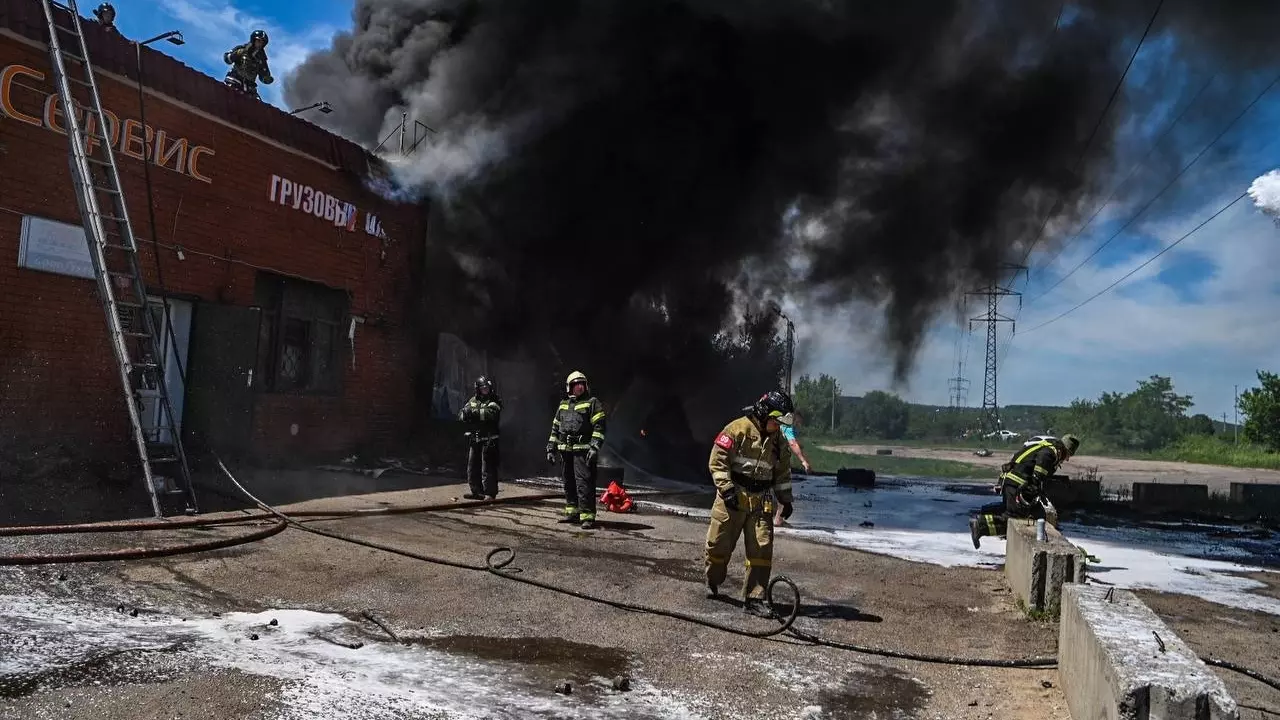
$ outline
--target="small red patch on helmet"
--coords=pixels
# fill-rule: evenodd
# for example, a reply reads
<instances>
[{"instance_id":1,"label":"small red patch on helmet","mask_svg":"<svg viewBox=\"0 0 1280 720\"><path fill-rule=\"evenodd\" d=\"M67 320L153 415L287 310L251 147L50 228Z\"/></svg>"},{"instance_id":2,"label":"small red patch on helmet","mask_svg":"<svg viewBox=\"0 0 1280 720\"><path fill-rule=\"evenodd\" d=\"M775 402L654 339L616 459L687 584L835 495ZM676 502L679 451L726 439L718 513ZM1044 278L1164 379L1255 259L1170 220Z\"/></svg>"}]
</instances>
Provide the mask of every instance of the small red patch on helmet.
<instances>
[{"instance_id":1,"label":"small red patch on helmet","mask_svg":"<svg viewBox=\"0 0 1280 720\"><path fill-rule=\"evenodd\" d=\"M732 438L725 433L721 433L716 437L715 444L725 450L732 450L734 446L734 442Z\"/></svg>"}]
</instances>

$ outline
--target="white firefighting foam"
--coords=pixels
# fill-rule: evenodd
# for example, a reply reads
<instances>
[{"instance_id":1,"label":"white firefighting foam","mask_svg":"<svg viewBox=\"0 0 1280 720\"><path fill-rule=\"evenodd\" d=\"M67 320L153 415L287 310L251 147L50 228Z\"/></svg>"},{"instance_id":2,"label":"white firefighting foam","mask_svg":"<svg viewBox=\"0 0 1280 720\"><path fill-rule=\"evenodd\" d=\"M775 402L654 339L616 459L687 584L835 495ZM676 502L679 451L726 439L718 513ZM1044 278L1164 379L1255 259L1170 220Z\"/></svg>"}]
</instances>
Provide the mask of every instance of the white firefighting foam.
<instances>
[{"instance_id":1,"label":"white firefighting foam","mask_svg":"<svg viewBox=\"0 0 1280 720\"><path fill-rule=\"evenodd\" d=\"M108 608L46 596L0 595L0 645L11 649L0 657L0 690L124 651L131 651L128 661L142 679L154 679L158 668L147 668L148 662L174 669L214 668L240 671L284 682L275 720L309 720L320 717L341 717L353 720L435 717L446 718L702 718L684 699L636 680L630 693L613 692L607 678L594 678L589 698L578 689L568 696L555 695L550 681L521 676L519 668L424 648L373 640L366 629L340 615L302 610L274 610L258 613L229 613L218 617L184 620L175 616L143 614L137 617ZM360 648L343 647L359 642L366 643Z\"/></svg>"},{"instance_id":2,"label":"white firefighting foam","mask_svg":"<svg viewBox=\"0 0 1280 720\"><path fill-rule=\"evenodd\" d=\"M961 566L997 568L1003 564L1006 544L1001 539L982 538L980 550L973 549L966 522L971 511L995 498L979 485L882 476L873 491L837 487L833 478L812 477L797 485L796 513L778 533L914 561L948 567ZM1088 575L1096 582L1129 589L1144 589L1190 595L1231 607L1280 615L1280 600L1252 592L1266 585L1242 574L1275 572L1246 564L1258 551L1280 554L1280 542L1235 543L1153 528L1110 528L1064 523L1061 529L1067 538L1097 559L1089 562ZM709 517L708 509L659 506L696 517Z\"/></svg>"}]
</instances>

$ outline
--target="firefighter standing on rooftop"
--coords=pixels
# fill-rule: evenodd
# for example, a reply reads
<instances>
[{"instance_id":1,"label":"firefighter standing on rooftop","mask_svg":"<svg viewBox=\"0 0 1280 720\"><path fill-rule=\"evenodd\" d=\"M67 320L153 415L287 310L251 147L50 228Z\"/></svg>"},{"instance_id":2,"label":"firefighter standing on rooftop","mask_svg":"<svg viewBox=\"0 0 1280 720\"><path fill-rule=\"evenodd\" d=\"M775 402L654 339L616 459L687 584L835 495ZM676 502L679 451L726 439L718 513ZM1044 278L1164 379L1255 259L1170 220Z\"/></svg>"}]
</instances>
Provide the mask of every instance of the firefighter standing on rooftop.
<instances>
[{"instance_id":1,"label":"firefighter standing on rooftop","mask_svg":"<svg viewBox=\"0 0 1280 720\"><path fill-rule=\"evenodd\" d=\"M563 460L562 474L566 501L563 517L559 523L578 524L584 529L594 529L596 516L596 499L598 456L605 439L606 414L602 404L591 392L587 377L581 372L575 371L566 378L566 398L560 403L553 419L550 437L546 449L548 463Z\"/></svg>"},{"instance_id":2,"label":"firefighter standing on rooftop","mask_svg":"<svg viewBox=\"0 0 1280 720\"><path fill-rule=\"evenodd\" d=\"M499 433L502 405L493 383L488 377L482 376L475 381L475 394L460 411L460 419L469 427L466 433L469 443L469 449L466 475L470 490L464 497L470 500L495 499L498 493L498 471L500 459Z\"/></svg>"},{"instance_id":3,"label":"firefighter standing on rooftop","mask_svg":"<svg viewBox=\"0 0 1280 720\"><path fill-rule=\"evenodd\" d=\"M258 98L257 83L272 84L274 80L271 74L265 49L269 42L268 34L261 30L254 30L248 43L237 46L224 54L224 62L232 66L225 78L224 84Z\"/></svg>"},{"instance_id":4,"label":"firefighter standing on rooftop","mask_svg":"<svg viewBox=\"0 0 1280 720\"><path fill-rule=\"evenodd\" d=\"M1075 436L1068 434L1059 439L1045 439L1018 449L1009 463L1004 466L999 485L1003 497L1002 501L981 506L977 516L970 519L971 539L975 548L980 548L980 539L985 536L1006 537L1009 518L1044 518L1044 507L1040 501L1043 496L1045 483L1055 474L1058 468L1075 454L1081 441Z\"/></svg>"},{"instance_id":5,"label":"firefighter standing on rooftop","mask_svg":"<svg viewBox=\"0 0 1280 720\"><path fill-rule=\"evenodd\" d=\"M745 612L768 618L772 613L765 602L765 592L771 573L773 530L773 499L781 505L780 517L785 520L791 516L793 508L790 448L780 429L793 423L793 404L788 394L775 390L765 394L739 418L728 424L716 438L709 458L709 469L718 493L713 503L705 551L705 568L708 598L717 597L726 578L727 566L739 536L743 535L746 567L743 591Z\"/></svg>"}]
</instances>

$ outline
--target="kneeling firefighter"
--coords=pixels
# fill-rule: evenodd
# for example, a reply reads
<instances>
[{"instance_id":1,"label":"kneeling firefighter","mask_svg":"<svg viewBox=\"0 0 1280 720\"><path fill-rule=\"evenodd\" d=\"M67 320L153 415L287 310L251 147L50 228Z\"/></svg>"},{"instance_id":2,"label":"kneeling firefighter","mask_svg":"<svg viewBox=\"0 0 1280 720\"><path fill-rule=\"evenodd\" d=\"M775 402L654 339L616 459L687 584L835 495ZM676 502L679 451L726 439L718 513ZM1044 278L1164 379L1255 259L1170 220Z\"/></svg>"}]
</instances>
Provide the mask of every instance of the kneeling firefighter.
<instances>
[{"instance_id":1,"label":"kneeling firefighter","mask_svg":"<svg viewBox=\"0 0 1280 720\"><path fill-rule=\"evenodd\" d=\"M737 543L739 535L743 536L747 572L743 588L744 610L754 616L769 617L771 612L764 599L771 572L773 529L773 497L782 506L781 519L790 518L793 508L790 449L779 428L793 423L793 406L791 398L781 391L769 391L751 407L744 409L744 416L729 423L715 439L709 459L709 468L717 493L712 509L705 550L705 569L708 598L718 596L718 588L726 579L727 565Z\"/></svg>"},{"instance_id":2,"label":"kneeling firefighter","mask_svg":"<svg viewBox=\"0 0 1280 720\"><path fill-rule=\"evenodd\" d=\"M971 539L976 550L980 545L980 539L985 536L1005 537L1009 518L1045 518L1044 498L1045 484L1061 465L1072 457L1079 447L1080 441L1073 435L1068 434L1059 439L1047 439L1018 449L1004 468L998 485L1003 497L1003 501L981 506L976 517L970 519Z\"/></svg>"},{"instance_id":3,"label":"kneeling firefighter","mask_svg":"<svg viewBox=\"0 0 1280 720\"><path fill-rule=\"evenodd\" d=\"M471 500L495 499L498 493L500 453L499 433L502 405L491 378L482 376L475 381L475 394L461 410L460 418L468 427L466 434L469 444L466 478L469 485L469 491L464 497Z\"/></svg>"},{"instance_id":4,"label":"kneeling firefighter","mask_svg":"<svg viewBox=\"0 0 1280 720\"><path fill-rule=\"evenodd\" d=\"M591 394L587 377L581 372L575 371L566 378L566 397L559 405L552 422L551 434L546 447L547 460L550 464L562 459L564 464L562 473L566 503L561 523L580 524L583 529L595 528L598 455L605 440L606 414L600 400Z\"/></svg>"}]
</instances>

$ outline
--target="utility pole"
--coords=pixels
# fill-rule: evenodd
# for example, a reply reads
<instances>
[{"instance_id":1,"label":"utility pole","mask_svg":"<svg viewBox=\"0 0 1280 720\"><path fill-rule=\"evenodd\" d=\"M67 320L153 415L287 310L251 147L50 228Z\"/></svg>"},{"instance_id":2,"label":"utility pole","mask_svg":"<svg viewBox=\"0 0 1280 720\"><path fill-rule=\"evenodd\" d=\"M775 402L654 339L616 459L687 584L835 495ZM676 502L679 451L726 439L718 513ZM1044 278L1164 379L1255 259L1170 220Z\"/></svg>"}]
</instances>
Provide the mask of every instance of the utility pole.
<instances>
[{"instance_id":1,"label":"utility pole","mask_svg":"<svg viewBox=\"0 0 1280 720\"><path fill-rule=\"evenodd\" d=\"M834 435L835 423L837 396L837 384L833 379L832 386L832 399L831 414L830 431L833 437Z\"/></svg>"},{"instance_id":2,"label":"utility pole","mask_svg":"<svg viewBox=\"0 0 1280 720\"><path fill-rule=\"evenodd\" d=\"M999 413L997 386L997 360L999 351L997 339L997 327L999 323L1010 323L1012 333L1016 327L1013 319L999 312L999 301L1005 297L1018 297L1020 305L1022 293L1003 286L994 281L983 288L967 294L984 296L987 300L987 313L970 319L970 331L975 323L987 323L987 330L983 402L982 409L987 432L994 432L1003 429ZM1026 265L1001 264L1000 271L1013 271L1011 280L1016 280L1017 274L1027 270Z\"/></svg>"},{"instance_id":3,"label":"utility pole","mask_svg":"<svg viewBox=\"0 0 1280 720\"><path fill-rule=\"evenodd\" d=\"M1238 445L1239 443L1239 394L1238 383L1235 387L1234 414L1235 423L1234 424L1234 443Z\"/></svg>"},{"instance_id":4,"label":"utility pole","mask_svg":"<svg viewBox=\"0 0 1280 720\"><path fill-rule=\"evenodd\" d=\"M786 348L786 372L785 377L787 395L792 395L792 376L795 353L795 327L793 322L782 310L777 304L771 304L771 310L781 318L786 324L787 333Z\"/></svg>"}]
</instances>

